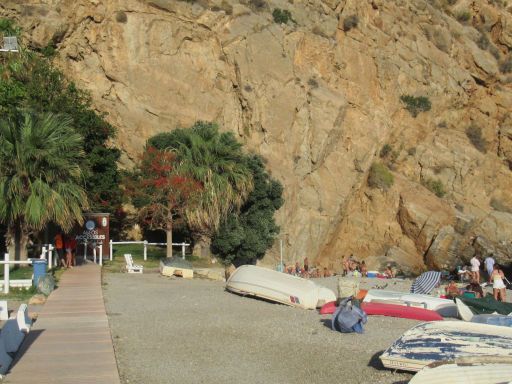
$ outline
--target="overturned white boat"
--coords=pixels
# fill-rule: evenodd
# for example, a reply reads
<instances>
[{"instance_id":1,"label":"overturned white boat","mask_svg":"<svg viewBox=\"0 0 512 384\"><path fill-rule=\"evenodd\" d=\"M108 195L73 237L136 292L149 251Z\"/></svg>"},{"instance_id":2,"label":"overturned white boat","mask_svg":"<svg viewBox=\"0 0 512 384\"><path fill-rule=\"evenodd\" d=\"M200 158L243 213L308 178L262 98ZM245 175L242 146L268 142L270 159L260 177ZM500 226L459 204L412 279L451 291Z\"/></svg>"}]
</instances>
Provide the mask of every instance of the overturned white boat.
<instances>
[{"instance_id":1,"label":"overturned white boat","mask_svg":"<svg viewBox=\"0 0 512 384\"><path fill-rule=\"evenodd\" d=\"M330 301L336 301L336 296L333 291L327 288L317 285L312 281L273 270L251 265L243 265L235 270L226 283L226 290L240 294L254 296L288 305L306 309L314 309Z\"/></svg>"},{"instance_id":2,"label":"overturned white boat","mask_svg":"<svg viewBox=\"0 0 512 384\"><path fill-rule=\"evenodd\" d=\"M418 307L435 311L444 317L457 317L457 306L452 300L434 297L429 295L407 293L374 289L370 289L363 300L366 302L371 302L391 304L411 306L414 307Z\"/></svg>"},{"instance_id":3,"label":"overturned white boat","mask_svg":"<svg viewBox=\"0 0 512 384\"><path fill-rule=\"evenodd\" d=\"M469 357L482 359L488 356L495 356L508 359L512 359L512 328L468 322L454 321L438 321L434 322L422 323L408 330L385 351L380 357L384 367L409 371L419 371L431 363Z\"/></svg>"}]
</instances>

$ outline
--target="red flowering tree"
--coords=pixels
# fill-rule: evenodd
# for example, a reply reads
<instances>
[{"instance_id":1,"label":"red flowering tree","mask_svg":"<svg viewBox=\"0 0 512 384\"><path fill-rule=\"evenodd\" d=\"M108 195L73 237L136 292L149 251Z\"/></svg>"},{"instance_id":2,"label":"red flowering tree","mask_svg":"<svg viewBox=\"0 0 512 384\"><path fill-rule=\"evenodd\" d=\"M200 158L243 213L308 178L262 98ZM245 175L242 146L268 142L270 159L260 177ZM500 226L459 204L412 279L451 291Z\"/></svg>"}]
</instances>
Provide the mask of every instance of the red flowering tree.
<instances>
[{"instance_id":1,"label":"red flowering tree","mask_svg":"<svg viewBox=\"0 0 512 384\"><path fill-rule=\"evenodd\" d=\"M166 257L172 257L172 233L175 220L184 217L185 210L192 208L198 201L203 186L194 179L180 172L179 165L173 152L162 150L149 146L142 155L141 159L127 185L135 207L139 209L139 215L142 221L152 229L166 230L167 248Z\"/></svg>"}]
</instances>

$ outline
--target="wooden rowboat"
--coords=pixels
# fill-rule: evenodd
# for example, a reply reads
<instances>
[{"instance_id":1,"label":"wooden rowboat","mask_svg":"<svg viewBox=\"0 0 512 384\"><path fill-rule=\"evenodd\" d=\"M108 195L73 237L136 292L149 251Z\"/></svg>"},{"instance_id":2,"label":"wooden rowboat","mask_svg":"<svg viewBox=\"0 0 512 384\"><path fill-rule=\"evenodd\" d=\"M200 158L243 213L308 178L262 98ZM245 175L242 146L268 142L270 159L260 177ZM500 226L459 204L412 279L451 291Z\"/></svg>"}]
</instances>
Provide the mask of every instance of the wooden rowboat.
<instances>
[{"instance_id":1,"label":"wooden rowboat","mask_svg":"<svg viewBox=\"0 0 512 384\"><path fill-rule=\"evenodd\" d=\"M306 309L314 309L322 305L327 302L336 300L336 296L332 290L317 285L312 281L273 270L251 265L243 265L235 270L226 283L226 289L232 292L244 295L254 296L288 305Z\"/></svg>"},{"instance_id":2,"label":"wooden rowboat","mask_svg":"<svg viewBox=\"0 0 512 384\"><path fill-rule=\"evenodd\" d=\"M464 357L474 357L497 356L504 358L512 358L512 328L468 322L454 321L437 321L435 322L422 323L408 330L387 349L380 357L385 367L408 371L418 371L431 363L449 360L453 360Z\"/></svg>"}]
</instances>

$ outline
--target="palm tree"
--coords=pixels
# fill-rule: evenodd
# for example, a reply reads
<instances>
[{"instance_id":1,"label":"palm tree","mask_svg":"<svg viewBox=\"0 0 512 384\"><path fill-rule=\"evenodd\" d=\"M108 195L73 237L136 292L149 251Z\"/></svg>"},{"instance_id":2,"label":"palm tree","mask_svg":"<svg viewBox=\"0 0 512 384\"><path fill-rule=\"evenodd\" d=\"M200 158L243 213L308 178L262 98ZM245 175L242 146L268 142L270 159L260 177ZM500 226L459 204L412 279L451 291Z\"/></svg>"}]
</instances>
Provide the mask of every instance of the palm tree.
<instances>
[{"instance_id":1,"label":"palm tree","mask_svg":"<svg viewBox=\"0 0 512 384\"><path fill-rule=\"evenodd\" d=\"M197 242L201 244L203 249L209 249L209 241L218 228L222 220L226 218L229 212L238 210L244 202L253 188L252 173L246 162L241 144L237 142L232 132L219 133L218 127L215 123L198 122L189 129L177 129L173 132L156 135L148 141L148 145L161 149L165 149L175 152L180 165L180 173L188 175L198 181L203 187L199 203L186 210L185 215L186 222L197 238Z\"/></svg>"},{"instance_id":2,"label":"palm tree","mask_svg":"<svg viewBox=\"0 0 512 384\"><path fill-rule=\"evenodd\" d=\"M82 210L88 207L87 196L83 187L84 182L80 166L84 156L82 137L76 133L71 125L72 120L67 117L45 114L38 115L23 111L17 118L6 121L0 121L0 221L8 227L9 247L16 260L23 260L27 258L26 246L31 233L42 229L50 222L57 224L65 231L70 230L76 222L82 223Z\"/></svg>"}]
</instances>

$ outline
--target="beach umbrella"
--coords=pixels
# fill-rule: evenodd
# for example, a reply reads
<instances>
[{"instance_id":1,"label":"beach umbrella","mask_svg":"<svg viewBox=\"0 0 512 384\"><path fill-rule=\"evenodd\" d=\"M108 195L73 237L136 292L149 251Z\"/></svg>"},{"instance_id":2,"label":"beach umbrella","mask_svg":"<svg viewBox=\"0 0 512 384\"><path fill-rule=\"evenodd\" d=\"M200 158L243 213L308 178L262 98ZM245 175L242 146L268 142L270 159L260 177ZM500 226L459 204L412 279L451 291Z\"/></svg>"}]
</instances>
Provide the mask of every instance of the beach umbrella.
<instances>
[{"instance_id":1,"label":"beach umbrella","mask_svg":"<svg viewBox=\"0 0 512 384\"><path fill-rule=\"evenodd\" d=\"M441 277L441 272L433 271L428 271L420 275L414 282L411 288L410 292L417 294L430 294L435 287L439 284Z\"/></svg>"}]
</instances>

